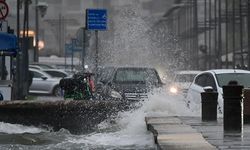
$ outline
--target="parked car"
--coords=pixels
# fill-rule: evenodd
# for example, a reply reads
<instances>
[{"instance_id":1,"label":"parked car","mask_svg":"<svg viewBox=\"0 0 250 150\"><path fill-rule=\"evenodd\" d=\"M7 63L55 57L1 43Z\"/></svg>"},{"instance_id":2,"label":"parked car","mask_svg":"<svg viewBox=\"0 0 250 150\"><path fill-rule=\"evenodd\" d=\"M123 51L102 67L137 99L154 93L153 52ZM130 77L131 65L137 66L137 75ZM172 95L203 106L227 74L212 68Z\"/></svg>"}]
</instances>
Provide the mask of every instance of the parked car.
<instances>
[{"instance_id":1,"label":"parked car","mask_svg":"<svg viewBox=\"0 0 250 150\"><path fill-rule=\"evenodd\" d=\"M194 70L180 70L182 71L177 71L174 73L174 77L173 80L168 87L170 88L168 89L171 94L179 94L186 95L189 87L191 84L194 78L197 74L201 72L202 71Z\"/></svg>"},{"instance_id":2,"label":"parked car","mask_svg":"<svg viewBox=\"0 0 250 150\"><path fill-rule=\"evenodd\" d=\"M97 87L102 87L97 90L97 92L100 96L102 99L115 100L134 101L138 101L146 99L148 97L147 93L153 88L160 87L163 85L157 72L154 68L132 67L119 67L115 68L109 67L100 79L100 80L97 86ZM100 86L100 82L102 85Z\"/></svg>"},{"instance_id":3,"label":"parked car","mask_svg":"<svg viewBox=\"0 0 250 150\"><path fill-rule=\"evenodd\" d=\"M213 88L213 90L218 92L218 112L221 113L223 112L223 93L222 86L227 85L228 85L229 81L233 80L237 81L239 85L243 85L245 87L250 87L250 71L235 69L215 69L217 70L212 70L204 71L198 74L194 79L188 90L186 100L189 107L198 108L200 109L201 99L201 92L204 92L204 88L211 87ZM198 106L200 107L195 107Z\"/></svg>"},{"instance_id":4,"label":"parked car","mask_svg":"<svg viewBox=\"0 0 250 150\"><path fill-rule=\"evenodd\" d=\"M52 66L52 65L40 63L32 63L28 65L30 66L28 67L33 67L37 69L41 69L39 70L44 69L54 69L56 68Z\"/></svg>"},{"instance_id":5,"label":"parked car","mask_svg":"<svg viewBox=\"0 0 250 150\"><path fill-rule=\"evenodd\" d=\"M39 66L35 65L29 65L29 68L40 70L43 70L43 68Z\"/></svg>"},{"instance_id":6,"label":"parked car","mask_svg":"<svg viewBox=\"0 0 250 150\"><path fill-rule=\"evenodd\" d=\"M38 94L52 94L50 95L60 96L61 94L61 89L59 85L60 79L61 78L54 78L45 72L40 70L29 68L29 71L32 72L33 76L32 84L31 85L29 89L29 93Z\"/></svg>"},{"instance_id":7,"label":"parked car","mask_svg":"<svg viewBox=\"0 0 250 150\"><path fill-rule=\"evenodd\" d=\"M72 76L68 73L62 70L54 69L44 69L41 71L43 71L55 78L63 78L70 77Z\"/></svg>"},{"instance_id":8,"label":"parked car","mask_svg":"<svg viewBox=\"0 0 250 150\"><path fill-rule=\"evenodd\" d=\"M74 74L78 72L80 69L81 71L81 66L80 65L76 65L66 64L67 65L63 64L54 64L53 67L60 70L64 70L66 72L70 74Z\"/></svg>"}]
</instances>

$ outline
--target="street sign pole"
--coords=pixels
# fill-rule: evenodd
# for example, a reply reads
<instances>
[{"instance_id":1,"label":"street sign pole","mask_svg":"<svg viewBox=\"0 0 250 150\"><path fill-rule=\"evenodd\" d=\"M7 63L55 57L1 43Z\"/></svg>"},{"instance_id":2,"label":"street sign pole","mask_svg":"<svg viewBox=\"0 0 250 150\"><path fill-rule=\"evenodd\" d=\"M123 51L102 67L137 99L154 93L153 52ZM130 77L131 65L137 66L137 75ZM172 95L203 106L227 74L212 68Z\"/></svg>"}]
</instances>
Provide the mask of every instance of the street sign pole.
<instances>
[{"instance_id":1,"label":"street sign pole","mask_svg":"<svg viewBox=\"0 0 250 150\"><path fill-rule=\"evenodd\" d=\"M74 54L74 50L75 49L71 48L71 72L73 72L73 62Z\"/></svg>"},{"instance_id":2,"label":"street sign pole","mask_svg":"<svg viewBox=\"0 0 250 150\"><path fill-rule=\"evenodd\" d=\"M82 40L83 38L82 43L82 68L84 71L85 67L84 69L85 64L85 60L84 60L86 48L86 28L83 28L83 34L82 32L83 36Z\"/></svg>"},{"instance_id":3,"label":"street sign pole","mask_svg":"<svg viewBox=\"0 0 250 150\"><path fill-rule=\"evenodd\" d=\"M89 30L93 30L95 31L95 35L96 41L95 39L96 45L95 63L95 70L96 72L99 64L98 60L99 58L99 49L98 42L99 44L98 37L98 31L100 30L102 31L107 30L107 10L105 9L87 9L86 12L86 29Z\"/></svg>"},{"instance_id":4,"label":"street sign pole","mask_svg":"<svg viewBox=\"0 0 250 150\"><path fill-rule=\"evenodd\" d=\"M20 59L21 61L20 57L21 57L19 52L18 51L16 58L15 67L16 65L16 71L14 79L14 92L13 99L15 99L16 100L20 98L19 94L21 90L20 89L21 80L20 82L21 78L20 77ZM17 21L17 26L16 31L17 29L16 35L17 33L17 38L18 48L20 44L20 31L19 33L20 29L20 0L17 0L16 11L17 9L17 18L16 23Z\"/></svg>"},{"instance_id":5,"label":"street sign pole","mask_svg":"<svg viewBox=\"0 0 250 150\"><path fill-rule=\"evenodd\" d=\"M98 30L95 30L96 44L96 52L95 61L96 65L95 63L95 69L97 70L95 70L97 73L98 63L98 56L99 54L98 55L99 51L98 47L99 49L98 44Z\"/></svg>"}]
</instances>

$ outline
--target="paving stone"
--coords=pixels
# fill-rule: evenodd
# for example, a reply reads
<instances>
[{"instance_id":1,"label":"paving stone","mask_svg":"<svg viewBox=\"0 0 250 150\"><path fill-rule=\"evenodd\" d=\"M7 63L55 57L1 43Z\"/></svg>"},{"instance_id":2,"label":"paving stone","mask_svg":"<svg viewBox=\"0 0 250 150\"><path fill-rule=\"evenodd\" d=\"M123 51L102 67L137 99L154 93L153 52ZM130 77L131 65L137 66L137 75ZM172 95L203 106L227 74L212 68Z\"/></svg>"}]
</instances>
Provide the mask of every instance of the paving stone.
<instances>
[{"instance_id":1,"label":"paving stone","mask_svg":"<svg viewBox=\"0 0 250 150\"><path fill-rule=\"evenodd\" d=\"M182 122L179 118L175 117L146 117L145 119L147 123L152 124L160 124L164 123L169 124L181 124Z\"/></svg>"},{"instance_id":2,"label":"paving stone","mask_svg":"<svg viewBox=\"0 0 250 150\"><path fill-rule=\"evenodd\" d=\"M176 134L171 134L159 135L158 138L158 142L162 149L167 149L171 147L172 148L181 150L180 149L200 150L201 149L217 149L214 147L206 141L204 139L200 133L178 133Z\"/></svg>"},{"instance_id":3,"label":"paving stone","mask_svg":"<svg viewBox=\"0 0 250 150\"><path fill-rule=\"evenodd\" d=\"M212 149L235 150L250 150L250 124L244 124L243 127L242 132L224 132L223 125L223 118L218 118L217 121L207 122L202 122L201 117L194 117L184 116L180 117L172 116L174 117L168 116L167 117L149 118L147 123L151 124L151 129L155 130L155 137L158 144L159 149L168 149L172 150L191 149L189 150L198 149Z\"/></svg>"}]
</instances>

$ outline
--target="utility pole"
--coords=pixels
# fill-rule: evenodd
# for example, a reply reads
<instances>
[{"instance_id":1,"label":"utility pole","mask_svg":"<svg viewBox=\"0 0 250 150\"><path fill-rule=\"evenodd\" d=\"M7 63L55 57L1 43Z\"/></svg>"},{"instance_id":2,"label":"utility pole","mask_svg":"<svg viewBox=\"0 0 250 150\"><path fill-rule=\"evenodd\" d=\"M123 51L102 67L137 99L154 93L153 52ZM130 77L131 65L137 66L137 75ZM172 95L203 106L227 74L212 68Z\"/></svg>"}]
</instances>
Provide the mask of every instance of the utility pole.
<instances>
[{"instance_id":1,"label":"utility pole","mask_svg":"<svg viewBox=\"0 0 250 150\"><path fill-rule=\"evenodd\" d=\"M13 94L14 92L13 98L14 100L18 100L20 97L19 98L20 84L20 53L18 52L16 57L15 64L15 70L16 70L14 78L14 90ZM16 19L17 26L16 30L18 47L20 47L20 0L17 0L17 6L16 4L17 14L17 21Z\"/></svg>"},{"instance_id":2,"label":"utility pole","mask_svg":"<svg viewBox=\"0 0 250 150\"><path fill-rule=\"evenodd\" d=\"M195 69L199 69L199 55L198 51L199 53L198 46L198 12L197 8L198 10L197 5L198 5L197 2L198 4L197 0L193 0L193 4L194 2L193 7L194 7L193 16L194 20L193 21L194 25L193 23L194 31L194 47L195 55L194 53L195 57Z\"/></svg>"},{"instance_id":3,"label":"utility pole","mask_svg":"<svg viewBox=\"0 0 250 150\"><path fill-rule=\"evenodd\" d=\"M61 53L62 47L62 22L63 22L61 13L59 13L58 24L58 32L59 46L59 53Z\"/></svg>"},{"instance_id":4,"label":"utility pole","mask_svg":"<svg viewBox=\"0 0 250 150\"><path fill-rule=\"evenodd\" d=\"M207 47L207 0L204 0L204 43L205 47ZM205 54L205 69L207 69L207 68L208 58L207 60L208 57L207 50L206 48Z\"/></svg>"},{"instance_id":5,"label":"utility pole","mask_svg":"<svg viewBox=\"0 0 250 150\"><path fill-rule=\"evenodd\" d=\"M228 27L228 20L229 22L228 15L228 0L225 0L225 12L226 24L225 29L226 27L225 38L225 42L226 56L226 66L227 70L229 66L228 53L229 53L228 48L228 30L229 32Z\"/></svg>"},{"instance_id":6,"label":"utility pole","mask_svg":"<svg viewBox=\"0 0 250 150\"><path fill-rule=\"evenodd\" d=\"M36 32L35 41L34 58L35 63L36 62L39 62L39 39L40 41L39 37L40 33L39 32L39 20L40 16L43 17L44 17L44 16L46 13L48 5L46 2L39 2L39 0L35 0L35 28Z\"/></svg>"},{"instance_id":7,"label":"utility pole","mask_svg":"<svg viewBox=\"0 0 250 150\"><path fill-rule=\"evenodd\" d=\"M222 36L221 21L222 23L221 19L222 21L221 14L221 0L218 0L218 18L219 16L218 21L218 50L217 54L218 68L222 68L221 56L222 50Z\"/></svg>"},{"instance_id":8,"label":"utility pole","mask_svg":"<svg viewBox=\"0 0 250 150\"><path fill-rule=\"evenodd\" d=\"M98 32L96 29L95 31L96 45L96 50L95 63L95 70L97 73L98 65L99 65L98 62L98 57L99 55L98 52L99 54L99 50L98 47L99 49L98 44Z\"/></svg>"},{"instance_id":9,"label":"utility pole","mask_svg":"<svg viewBox=\"0 0 250 150\"><path fill-rule=\"evenodd\" d=\"M86 44L87 39L86 34L86 29L87 28L83 27L83 31L82 32L83 36L82 41L82 67L84 71L85 62L85 58Z\"/></svg>"},{"instance_id":10,"label":"utility pole","mask_svg":"<svg viewBox=\"0 0 250 150\"><path fill-rule=\"evenodd\" d=\"M28 82L29 75L28 72L29 71L28 68L29 59L28 54L28 40L29 22L29 8L30 0L25 0L24 3L24 16L23 27L22 44L22 58L21 62L22 66L20 71L22 75L22 94L20 98L23 99L25 99L25 95L26 97L28 94L28 87L29 89Z\"/></svg>"},{"instance_id":11,"label":"utility pole","mask_svg":"<svg viewBox=\"0 0 250 150\"><path fill-rule=\"evenodd\" d=\"M208 51L208 55L209 67L207 68L211 69L212 67L212 58L211 60L212 54L212 45L211 41L212 43L211 39L212 35L211 37L212 32L211 34L212 30L211 32L212 28L211 23L212 18L211 9L212 5L211 4L211 0L209 0L209 15L208 13L209 17L209 22L208 20L209 25L208 23L209 32L208 35L209 33L208 37L209 35L208 48L209 46Z\"/></svg>"},{"instance_id":12,"label":"utility pole","mask_svg":"<svg viewBox=\"0 0 250 150\"><path fill-rule=\"evenodd\" d=\"M241 63L241 67L244 67L244 63L243 48L243 20L242 16L243 18L242 13L242 0L239 0L239 10L240 24L240 49Z\"/></svg>"},{"instance_id":13,"label":"utility pole","mask_svg":"<svg viewBox=\"0 0 250 150\"><path fill-rule=\"evenodd\" d=\"M248 15L248 19L247 17L248 21L248 70L250 70L250 1L248 1L247 5L248 3L248 8L247 6L248 9L248 13L247 11Z\"/></svg>"},{"instance_id":14,"label":"utility pole","mask_svg":"<svg viewBox=\"0 0 250 150\"><path fill-rule=\"evenodd\" d=\"M35 36L36 34L35 39L35 43L34 58L34 62L39 62L39 56L38 58L39 54L39 45L38 47L39 41L39 15L38 0L35 0L35 23L36 21L35 26L36 33Z\"/></svg>"},{"instance_id":15,"label":"utility pole","mask_svg":"<svg viewBox=\"0 0 250 150\"><path fill-rule=\"evenodd\" d=\"M217 32L218 34L217 29L217 21L218 23L217 18L217 0L215 0L214 3L214 19L215 17L214 22L214 29L215 27L214 34L214 55L216 56L218 50L217 41L218 37L217 39ZM217 64L216 59L214 56L213 62L215 59L215 66L213 67L217 68L218 66L218 62Z\"/></svg>"},{"instance_id":16,"label":"utility pole","mask_svg":"<svg viewBox=\"0 0 250 150\"><path fill-rule=\"evenodd\" d=\"M235 58L235 46L236 48L235 43L235 38L236 40L235 35L235 22L236 24L235 18L236 20L235 13L235 0L233 0L232 4L233 3L232 5L233 9L232 15L234 15L232 17L233 21L232 19L233 28L232 26L233 30L232 28L233 32L232 30L233 34L232 37L233 35L233 42L232 40L233 44L232 42L233 46L232 44L233 50L233 57L232 55L233 61L233 67L234 69L236 65Z\"/></svg>"}]
</instances>

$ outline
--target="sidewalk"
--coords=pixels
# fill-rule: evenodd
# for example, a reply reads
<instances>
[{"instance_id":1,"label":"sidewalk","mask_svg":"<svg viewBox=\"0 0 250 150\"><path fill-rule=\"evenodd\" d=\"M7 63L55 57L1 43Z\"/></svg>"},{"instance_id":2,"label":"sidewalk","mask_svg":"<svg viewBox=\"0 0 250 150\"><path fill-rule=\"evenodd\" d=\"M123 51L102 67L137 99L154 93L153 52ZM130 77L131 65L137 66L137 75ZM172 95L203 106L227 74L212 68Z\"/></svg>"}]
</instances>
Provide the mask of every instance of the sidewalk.
<instances>
[{"instance_id":1,"label":"sidewalk","mask_svg":"<svg viewBox=\"0 0 250 150\"><path fill-rule=\"evenodd\" d=\"M224 133L223 128L223 122L222 118L221 118L214 122L202 122L200 117L180 117L172 116L170 117L146 117L145 119L147 126L148 130L152 132L154 136L155 142L159 149L164 149L179 150L186 149L195 150L226 149L239 149L250 150L250 125L245 123L242 133Z\"/></svg>"}]
</instances>

